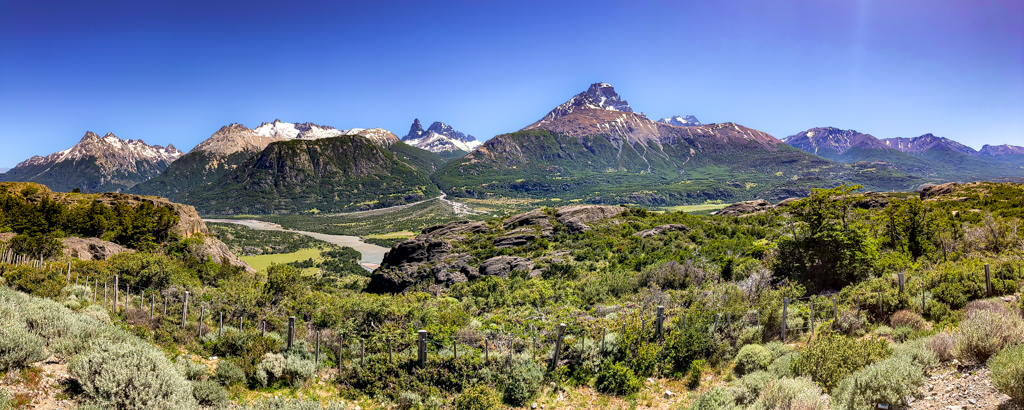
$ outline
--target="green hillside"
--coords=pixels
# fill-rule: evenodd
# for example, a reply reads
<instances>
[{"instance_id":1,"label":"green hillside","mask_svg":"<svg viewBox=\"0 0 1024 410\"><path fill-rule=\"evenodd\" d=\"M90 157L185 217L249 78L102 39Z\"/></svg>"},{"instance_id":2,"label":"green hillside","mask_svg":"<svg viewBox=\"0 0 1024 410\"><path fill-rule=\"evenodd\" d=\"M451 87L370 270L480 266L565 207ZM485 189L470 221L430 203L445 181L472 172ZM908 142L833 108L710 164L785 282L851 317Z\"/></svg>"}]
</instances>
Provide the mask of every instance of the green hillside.
<instances>
[{"instance_id":1,"label":"green hillside","mask_svg":"<svg viewBox=\"0 0 1024 410\"><path fill-rule=\"evenodd\" d=\"M159 196L180 202L189 192L204 189L249 159L260 154L252 151L241 151L226 155L204 151L193 151L183 156L169 165L163 173L131 188L128 193Z\"/></svg>"}]
</instances>

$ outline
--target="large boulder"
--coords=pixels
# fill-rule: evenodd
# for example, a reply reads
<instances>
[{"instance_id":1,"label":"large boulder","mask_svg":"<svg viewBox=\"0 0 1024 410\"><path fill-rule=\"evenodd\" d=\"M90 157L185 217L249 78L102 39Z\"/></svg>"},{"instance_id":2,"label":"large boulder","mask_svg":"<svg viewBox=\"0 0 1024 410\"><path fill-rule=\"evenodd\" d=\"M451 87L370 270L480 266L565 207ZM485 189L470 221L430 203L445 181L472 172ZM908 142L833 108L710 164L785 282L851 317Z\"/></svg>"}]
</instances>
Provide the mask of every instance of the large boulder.
<instances>
[{"instance_id":1,"label":"large boulder","mask_svg":"<svg viewBox=\"0 0 1024 410\"><path fill-rule=\"evenodd\" d=\"M759 199L759 200L746 201L733 204L726 207L718 211L715 215L739 216L763 211L772 209L773 205L768 201Z\"/></svg>"},{"instance_id":2,"label":"large boulder","mask_svg":"<svg viewBox=\"0 0 1024 410\"><path fill-rule=\"evenodd\" d=\"M507 278L513 271L521 271L526 272L532 276L534 264L532 260L523 257L507 256L498 256L486 260L480 265L479 272L480 276L497 276L503 278Z\"/></svg>"},{"instance_id":3,"label":"large boulder","mask_svg":"<svg viewBox=\"0 0 1024 410\"><path fill-rule=\"evenodd\" d=\"M382 262L382 266L396 266L434 261L439 259L452 251L452 245L444 240L421 236L415 238L403 241L397 244L390 250L385 255Z\"/></svg>"},{"instance_id":4,"label":"large boulder","mask_svg":"<svg viewBox=\"0 0 1024 410\"><path fill-rule=\"evenodd\" d=\"M474 233L488 233L489 229L484 222L464 220L433 226L423 229L422 235L428 235L434 237L445 237L459 234Z\"/></svg>"},{"instance_id":5,"label":"large boulder","mask_svg":"<svg viewBox=\"0 0 1024 410\"><path fill-rule=\"evenodd\" d=\"M920 191L920 197L922 200L942 195L945 195L953 192L958 184L954 182L937 185L932 185L923 187Z\"/></svg>"},{"instance_id":6,"label":"large boulder","mask_svg":"<svg viewBox=\"0 0 1024 410\"><path fill-rule=\"evenodd\" d=\"M63 254L68 257L77 258L83 260L106 260L115 255L126 252L133 253L136 251L124 247L115 243L95 238L68 237L60 240L64 247Z\"/></svg>"},{"instance_id":7,"label":"large boulder","mask_svg":"<svg viewBox=\"0 0 1024 410\"><path fill-rule=\"evenodd\" d=\"M594 205L575 205L560 208L555 215L558 221L565 226L570 233L580 233L590 229L587 223L616 216L624 212L627 208L616 206Z\"/></svg>"},{"instance_id":8,"label":"large boulder","mask_svg":"<svg viewBox=\"0 0 1024 410\"><path fill-rule=\"evenodd\" d=\"M632 235L642 238L659 235L669 232L678 231L686 231L690 229L686 226L681 224L668 224L664 225L660 225L653 228L637 232Z\"/></svg>"}]
</instances>

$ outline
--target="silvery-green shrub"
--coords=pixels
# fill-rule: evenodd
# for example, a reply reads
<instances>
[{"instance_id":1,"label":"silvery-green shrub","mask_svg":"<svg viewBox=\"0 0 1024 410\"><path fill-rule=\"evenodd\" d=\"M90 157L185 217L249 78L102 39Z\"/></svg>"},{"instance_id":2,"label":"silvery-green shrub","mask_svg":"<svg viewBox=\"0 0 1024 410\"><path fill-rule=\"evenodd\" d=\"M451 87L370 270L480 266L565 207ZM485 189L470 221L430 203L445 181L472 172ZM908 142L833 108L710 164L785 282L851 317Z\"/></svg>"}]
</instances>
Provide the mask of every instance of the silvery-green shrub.
<instances>
[{"instance_id":1,"label":"silvery-green shrub","mask_svg":"<svg viewBox=\"0 0 1024 410\"><path fill-rule=\"evenodd\" d=\"M796 378L785 378L774 380L764 386L757 400L751 408L761 410L782 410L789 409L794 410L798 409L803 410L827 410L829 406L828 399L824 396L820 387L807 377L800 377Z\"/></svg>"},{"instance_id":2,"label":"silvery-green shrub","mask_svg":"<svg viewBox=\"0 0 1024 410\"><path fill-rule=\"evenodd\" d=\"M834 393L832 400L834 408L872 408L879 403L884 403L890 406L905 406L907 398L913 396L925 382L924 371L907 356L897 355L870 365L853 373L842 380Z\"/></svg>"},{"instance_id":3,"label":"silvery-green shrub","mask_svg":"<svg viewBox=\"0 0 1024 410\"><path fill-rule=\"evenodd\" d=\"M44 360L47 356L44 351L45 341L40 337L32 333L19 322L0 325L0 371L22 368L32 363Z\"/></svg>"},{"instance_id":4,"label":"silvery-green shrub","mask_svg":"<svg viewBox=\"0 0 1024 410\"><path fill-rule=\"evenodd\" d=\"M284 368L282 372L282 377L293 387L297 387L302 385L314 375L316 371L315 362L301 355L293 354L289 353L285 358Z\"/></svg>"},{"instance_id":5,"label":"silvery-green shrub","mask_svg":"<svg viewBox=\"0 0 1024 410\"><path fill-rule=\"evenodd\" d=\"M281 377L284 371L286 360L282 354L267 353L257 366L254 376L261 385L266 386L270 384L275 380Z\"/></svg>"},{"instance_id":6,"label":"silvery-green shrub","mask_svg":"<svg viewBox=\"0 0 1024 410\"><path fill-rule=\"evenodd\" d=\"M196 408L197 406L192 396L192 386L174 367L172 363L158 350L141 342L127 343L111 343L95 342L90 345L88 350L70 361L69 370L77 379L86 395L96 403L119 409L171 409L176 410Z\"/></svg>"}]
</instances>

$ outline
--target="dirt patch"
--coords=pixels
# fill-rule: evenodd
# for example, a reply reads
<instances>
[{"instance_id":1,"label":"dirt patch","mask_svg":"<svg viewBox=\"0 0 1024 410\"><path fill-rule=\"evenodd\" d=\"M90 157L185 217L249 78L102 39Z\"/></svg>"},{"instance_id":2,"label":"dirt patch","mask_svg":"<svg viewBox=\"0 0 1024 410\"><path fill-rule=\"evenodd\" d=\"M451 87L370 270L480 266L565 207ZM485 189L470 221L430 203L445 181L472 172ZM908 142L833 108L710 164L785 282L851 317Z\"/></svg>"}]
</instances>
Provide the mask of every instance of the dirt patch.
<instances>
[{"instance_id":1,"label":"dirt patch","mask_svg":"<svg viewBox=\"0 0 1024 410\"><path fill-rule=\"evenodd\" d=\"M68 371L66 362L56 356L51 355L51 357L43 361L35 363L23 370L9 372L0 382L0 386L9 391L15 399L16 404L20 404L24 408L42 409L46 410L55 409L74 409L78 407L78 403L72 398L69 392L77 388L77 383Z\"/></svg>"},{"instance_id":2,"label":"dirt patch","mask_svg":"<svg viewBox=\"0 0 1024 410\"><path fill-rule=\"evenodd\" d=\"M937 409L950 410L973 409L996 409L1005 410L1022 409L1019 405L1012 402L1008 396L996 390L991 381L989 368L982 366L940 369L932 374L916 400L911 403L911 409Z\"/></svg>"}]
</instances>

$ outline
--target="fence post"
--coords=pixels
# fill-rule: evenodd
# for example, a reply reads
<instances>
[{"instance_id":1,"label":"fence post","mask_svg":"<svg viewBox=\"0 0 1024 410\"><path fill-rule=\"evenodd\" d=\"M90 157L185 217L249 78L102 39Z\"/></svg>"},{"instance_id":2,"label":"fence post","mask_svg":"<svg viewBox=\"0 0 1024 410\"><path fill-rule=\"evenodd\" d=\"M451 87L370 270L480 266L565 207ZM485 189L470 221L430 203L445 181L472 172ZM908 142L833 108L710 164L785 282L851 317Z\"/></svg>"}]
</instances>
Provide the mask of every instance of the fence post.
<instances>
[{"instance_id":1,"label":"fence post","mask_svg":"<svg viewBox=\"0 0 1024 410\"><path fill-rule=\"evenodd\" d=\"M182 314L182 320L181 327L183 330L186 326L187 320L187 309L189 300L190 292L186 290L183 303Z\"/></svg>"},{"instance_id":2,"label":"fence post","mask_svg":"<svg viewBox=\"0 0 1024 410\"><path fill-rule=\"evenodd\" d=\"M118 297L119 279L118 275L115 275L114 281L113 294L113 313L117 314L118 304Z\"/></svg>"},{"instance_id":3,"label":"fence post","mask_svg":"<svg viewBox=\"0 0 1024 410\"><path fill-rule=\"evenodd\" d=\"M68 262L67 269L66 284L70 284L71 272L71 264L72 263Z\"/></svg>"},{"instance_id":4,"label":"fence post","mask_svg":"<svg viewBox=\"0 0 1024 410\"><path fill-rule=\"evenodd\" d=\"M857 298L857 313L858 317L860 315L861 307L861 297L858 293Z\"/></svg>"},{"instance_id":5,"label":"fence post","mask_svg":"<svg viewBox=\"0 0 1024 410\"><path fill-rule=\"evenodd\" d=\"M154 319L155 305L155 292L156 294L155 290L151 295L151 304L150 315L150 319Z\"/></svg>"},{"instance_id":6,"label":"fence post","mask_svg":"<svg viewBox=\"0 0 1024 410\"><path fill-rule=\"evenodd\" d=\"M203 328L202 330L205 313L205 307L201 307L201 310L198 325L198 334L200 339L202 338L203 332Z\"/></svg>"},{"instance_id":7,"label":"fence post","mask_svg":"<svg viewBox=\"0 0 1024 410\"><path fill-rule=\"evenodd\" d=\"M904 292L904 284L905 276L904 272L897 273L898 277L899 292L902 293Z\"/></svg>"},{"instance_id":8,"label":"fence post","mask_svg":"<svg viewBox=\"0 0 1024 410\"><path fill-rule=\"evenodd\" d=\"M457 342L457 338L453 336L453 356L456 361L458 358Z\"/></svg>"},{"instance_id":9,"label":"fence post","mask_svg":"<svg viewBox=\"0 0 1024 410\"><path fill-rule=\"evenodd\" d=\"M224 314L221 310L219 317L218 333L218 337L221 337L223 334L223 318Z\"/></svg>"},{"instance_id":10,"label":"fence post","mask_svg":"<svg viewBox=\"0 0 1024 410\"><path fill-rule=\"evenodd\" d=\"M418 360L420 367L425 367L426 363L426 344L427 330L419 330L417 334L418 336Z\"/></svg>"},{"instance_id":11,"label":"fence post","mask_svg":"<svg viewBox=\"0 0 1024 410\"><path fill-rule=\"evenodd\" d=\"M288 332L287 347L289 350L293 347L294 339L294 331L295 319L294 315L289 317Z\"/></svg>"},{"instance_id":12,"label":"fence post","mask_svg":"<svg viewBox=\"0 0 1024 410\"><path fill-rule=\"evenodd\" d=\"M781 339L784 343L786 339L787 316L788 310L789 298L784 296L783 305L782 319L781 328Z\"/></svg>"},{"instance_id":13,"label":"fence post","mask_svg":"<svg viewBox=\"0 0 1024 410\"><path fill-rule=\"evenodd\" d=\"M130 295L130 284L126 284L126 290L124 300L124 311L127 313L129 309Z\"/></svg>"},{"instance_id":14,"label":"fence post","mask_svg":"<svg viewBox=\"0 0 1024 410\"><path fill-rule=\"evenodd\" d=\"M266 331L266 321L267 320L263 319L261 321L261 337L265 337Z\"/></svg>"},{"instance_id":15,"label":"fence post","mask_svg":"<svg viewBox=\"0 0 1024 410\"><path fill-rule=\"evenodd\" d=\"M835 296L832 297L834 312L834 321L838 322L838 317L837 302Z\"/></svg>"},{"instance_id":16,"label":"fence post","mask_svg":"<svg viewBox=\"0 0 1024 410\"><path fill-rule=\"evenodd\" d=\"M144 295L145 291L141 291L143 292L140 292L140 305L139 310L144 312Z\"/></svg>"},{"instance_id":17,"label":"fence post","mask_svg":"<svg viewBox=\"0 0 1024 410\"><path fill-rule=\"evenodd\" d=\"M315 353L315 368L317 369L319 368L320 354L320 344L321 330L317 328L316 332Z\"/></svg>"},{"instance_id":18,"label":"fence post","mask_svg":"<svg viewBox=\"0 0 1024 410\"><path fill-rule=\"evenodd\" d=\"M884 319L884 313L882 309L882 292L880 289L878 292L878 308L880 320Z\"/></svg>"},{"instance_id":19,"label":"fence post","mask_svg":"<svg viewBox=\"0 0 1024 410\"><path fill-rule=\"evenodd\" d=\"M656 327L657 335L659 339L663 339L663 334L664 312L664 306L659 305L657 308L657 318Z\"/></svg>"},{"instance_id":20,"label":"fence post","mask_svg":"<svg viewBox=\"0 0 1024 410\"><path fill-rule=\"evenodd\" d=\"M102 302L103 308L106 308L106 304L108 291L108 282L105 282L104 285L104 290Z\"/></svg>"},{"instance_id":21,"label":"fence post","mask_svg":"<svg viewBox=\"0 0 1024 410\"><path fill-rule=\"evenodd\" d=\"M162 297L163 301L163 315L165 316L167 315L168 307L168 298L165 296Z\"/></svg>"},{"instance_id":22,"label":"fence post","mask_svg":"<svg viewBox=\"0 0 1024 410\"><path fill-rule=\"evenodd\" d=\"M556 340L555 349L550 367L552 370L557 368L557 364L560 358L560 351L562 346L564 333L566 329L566 323L560 323L559 326Z\"/></svg>"},{"instance_id":23,"label":"fence post","mask_svg":"<svg viewBox=\"0 0 1024 410\"><path fill-rule=\"evenodd\" d=\"M485 335L484 339L485 355L485 362L489 364L489 346L487 337Z\"/></svg>"},{"instance_id":24,"label":"fence post","mask_svg":"<svg viewBox=\"0 0 1024 410\"><path fill-rule=\"evenodd\" d=\"M986 283L987 297L992 297L993 295L993 290L991 282L989 266L988 262L984 265L985 269L985 279Z\"/></svg>"},{"instance_id":25,"label":"fence post","mask_svg":"<svg viewBox=\"0 0 1024 410\"><path fill-rule=\"evenodd\" d=\"M814 303L813 299L811 300L810 301L810 322L809 324L812 335L814 334L815 329L814 324L815 320L814 309Z\"/></svg>"},{"instance_id":26,"label":"fence post","mask_svg":"<svg viewBox=\"0 0 1024 410\"><path fill-rule=\"evenodd\" d=\"M360 366L363 366L364 362L365 352L365 340L361 338L360 341Z\"/></svg>"},{"instance_id":27,"label":"fence post","mask_svg":"<svg viewBox=\"0 0 1024 410\"><path fill-rule=\"evenodd\" d=\"M925 289L925 285L922 281L922 314L923 316L926 312L926 300Z\"/></svg>"}]
</instances>

